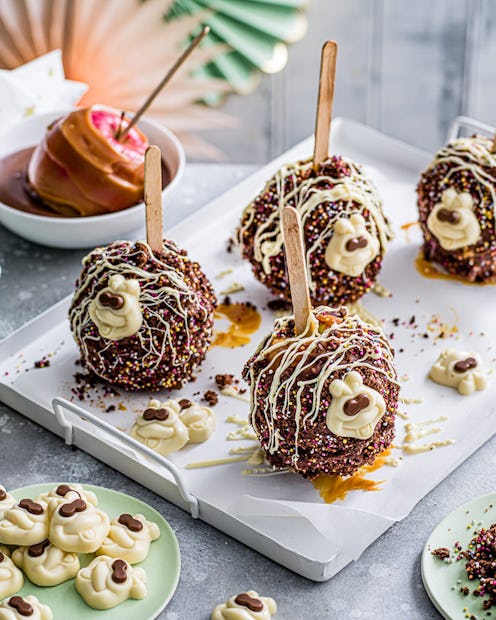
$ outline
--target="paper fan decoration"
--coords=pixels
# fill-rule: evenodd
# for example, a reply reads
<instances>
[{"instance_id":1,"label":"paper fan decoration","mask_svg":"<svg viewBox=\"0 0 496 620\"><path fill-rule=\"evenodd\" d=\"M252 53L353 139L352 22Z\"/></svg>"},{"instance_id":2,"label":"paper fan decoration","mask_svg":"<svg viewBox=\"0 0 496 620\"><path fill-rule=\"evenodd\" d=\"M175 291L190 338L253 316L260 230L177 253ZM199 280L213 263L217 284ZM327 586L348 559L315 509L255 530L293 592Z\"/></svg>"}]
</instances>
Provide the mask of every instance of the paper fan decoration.
<instances>
[{"instance_id":1,"label":"paper fan decoration","mask_svg":"<svg viewBox=\"0 0 496 620\"><path fill-rule=\"evenodd\" d=\"M11 69L19 66L54 49L61 49L66 78L89 84L89 91L82 97L81 105L100 103L129 111L136 111L176 59L188 37L197 30L206 17L204 12L185 13L171 21L166 21L163 15L171 10L174 0L148 0L141 2L134 0L3 0L0 4L0 68ZM199 49L189 60L187 66L176 75L171 83L156 99L148 114L168 126L179 135L188 151L201 156L220 156L218 151L195 136L194 132L211 128L233 126L233 119L200 103L207 92L219 97L232 89L226 81L206 72L202 77L193 76L227 50L226 46L213 44Z\"/></svg>"},{"instance_id":2,"label":"paper fan decoration","mask_svg":"<svg viewBox=\"0 0 496 620\"><path fill-rule=\"evenodd\" d=\"M254 90L259 82L260 73L276 73L285 67L288 58L287 45L301 39L307 31L307 20L303 12L310 0L175 0L166 18L171 21L186 15L204 15L204 22L210 26L211 31L204 46L226 43L232 50L214 59L200 71L196 75L226 80L237 93L246 94Z\"/></svg>"}]
</instances>

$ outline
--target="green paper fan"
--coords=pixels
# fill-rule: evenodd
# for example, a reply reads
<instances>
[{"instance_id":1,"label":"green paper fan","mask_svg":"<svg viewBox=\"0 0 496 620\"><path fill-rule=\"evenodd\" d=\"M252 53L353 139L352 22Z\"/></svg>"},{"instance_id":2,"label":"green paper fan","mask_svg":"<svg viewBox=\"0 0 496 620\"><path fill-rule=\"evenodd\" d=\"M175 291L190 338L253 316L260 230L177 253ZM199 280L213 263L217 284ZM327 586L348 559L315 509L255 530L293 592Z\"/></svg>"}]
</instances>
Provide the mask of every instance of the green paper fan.
<instances>
[{"instance_id":1,"label":"green paper fan","mask_svg":"<svg viewBox=\"0 0 496 620\"><path fill-rule=\"evenodd\" d=\"M259 83L259 73L274 73L283 69L287 61L287 45L303 38L307 28L307 20L303 12L310 0L176 0L165 19L171 20L181 15L200 13L205 14L204 22L210 26L211 31L206 40L204 45L227 44L232 50L220 56L197 71L197 76L224 79L238 93L245 94L254 90ZM217 103L220 97L207 97L206 101L211 104Z\"/></svg>"}]
</instances>

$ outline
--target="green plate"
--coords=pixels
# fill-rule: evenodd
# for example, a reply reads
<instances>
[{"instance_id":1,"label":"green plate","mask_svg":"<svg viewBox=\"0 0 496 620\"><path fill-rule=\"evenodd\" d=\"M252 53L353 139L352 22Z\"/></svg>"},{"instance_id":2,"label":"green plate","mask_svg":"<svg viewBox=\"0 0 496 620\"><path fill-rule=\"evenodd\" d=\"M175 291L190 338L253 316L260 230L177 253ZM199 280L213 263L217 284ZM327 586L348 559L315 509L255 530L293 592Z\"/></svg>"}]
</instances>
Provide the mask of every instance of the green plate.
<instances>
[{"instance_id":1,"label":"green plate","mask_svg":"<svg viewBox=\"0 0 496 620\"><path fill-rule=\"evenodd\" d=\"M152 543L148 557L138 565L145 569L148 578L147 585L148 595L142 600L128 600L110 610L95 610L86 605L75 589L73 579L57 586L44 588L36 586L26 578L20 595L34 595L53 610L54 620L66 620L71 617L80 620L94 620L98 617L102 620L152 620L164 609L174 593L178 583L180 574L180 552L176 536L167 522L157 511L139 500L125 494L104 488L85 484L85 488L94 492L97 496L100 508L106 512L111 520L122 513L140 514L159 525L161 534L160 538ZM55 482L24 487L9 491L18 500L25 497L34 498L40 494L48 491L60 483ZM93 559L94 555L80 555L81 565L85 566Z\"/></svg>"},{"instance_id":2,"label":"green plate","mask_svg":"<svg viewBox=\"0 0 496 620\"><path fill-rule=\"evenodd\" d=\"M476 531L482 527L487 528L496 521L496 492L477 498L461 506L447 516L434 530L430 536L424 548L421 561L422 578L426 590L431 600L443 617L449 620L464 620L472 615L481 620L488 617L482 607L483 599L473 596L472 591L479 584L468 579L465 570L465 561L463 560L449 564L432 555L432 550L441 547L447 547L451 552L451 557L455 555L453 551L454 543L459 541L465 550ZM464 596L459 590L466 585L470 590L470 595ZM493 608L491 616L496 615Z\"/></svg>"}]
</instances>

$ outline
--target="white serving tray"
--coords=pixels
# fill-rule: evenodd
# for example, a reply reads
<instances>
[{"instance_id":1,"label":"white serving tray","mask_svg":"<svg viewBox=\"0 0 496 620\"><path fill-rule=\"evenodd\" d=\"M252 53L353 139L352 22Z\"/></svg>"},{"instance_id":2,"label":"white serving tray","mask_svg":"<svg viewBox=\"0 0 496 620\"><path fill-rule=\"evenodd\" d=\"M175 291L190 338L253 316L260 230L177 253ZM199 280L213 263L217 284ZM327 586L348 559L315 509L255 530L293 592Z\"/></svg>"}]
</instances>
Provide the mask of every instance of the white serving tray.
<instances>
[{"instance_id":1,"label":"white serving tray","mask_svg":"<svg viewBox=\"0 0 496 620\"><path fill-rule=\"evenodd\" d=\"M301 575L320 582L331 577L352 560L393 523L405 517L414 505L494 433L494 388L464 398L452 390L435 385L426 378L429 367L443 348L451 347L480 353L490 367L496 342L491 311L496 302L496 287L467 286L456 282L424 279L415 271L414 262L421 240L416 229L407 234L399 226L417 219L414 188L420 171L427 165L431 156L360 124L339 118L332 124L332 150L364 163L383 195L386 211L398 232L386 258L380 280L394 295L388 299L369 294L365 300L366 307L384 320L386 334L394 333L393 344L398 351L397 362L399 376L408 375L403 391L406 397L422 397L424 402L406 407L413 423L446 414L441 432L431 438L457 440L453 445L419 455L405 457L399 468L385 467L370 477L384 481L382 491L374 493L353 492L342 502L324 505L311 483L293 474L258 477L241 475L246 462L193 470L183 469L187 463L225 457L237 443L225 441L227 433L235 428L224 420L231 413L247 418L248 403L222 396L216 408L219 429L207 443L186 448L164 460L127 437L135 413L145 407L148 395L142 394L105 398L105 404L124 404L127 409L105 414L99 402L69 403L77 353L66 317L70 299L66 298L0 343L0 400L99 459L210 524ZM231 296L233 301L252 301L262 310L271 296L255 281L247 264L225 251L226 241L238 222L241 211L282 163L310 155L313 143L309 138L166 233L201 263L219 293L235 281L243 284L246 290ZM261 337L272 326L272 312L265 310L261 328L248 346L235 349L212 348L197 380L180 392L180 397L196 399L211 387L214 374L230 372L239 377L244 363ZM458 331L444 339L433 339L443 325L445 330L455 322ZM32 370L35 360L52 353L50 367ZM396 445L401 444L405 423L398 418ZM229 266L234 272L221 280L214 277ZM393 318L400 318L400 326L393 326Z\"/></svg>"}]
</instances>

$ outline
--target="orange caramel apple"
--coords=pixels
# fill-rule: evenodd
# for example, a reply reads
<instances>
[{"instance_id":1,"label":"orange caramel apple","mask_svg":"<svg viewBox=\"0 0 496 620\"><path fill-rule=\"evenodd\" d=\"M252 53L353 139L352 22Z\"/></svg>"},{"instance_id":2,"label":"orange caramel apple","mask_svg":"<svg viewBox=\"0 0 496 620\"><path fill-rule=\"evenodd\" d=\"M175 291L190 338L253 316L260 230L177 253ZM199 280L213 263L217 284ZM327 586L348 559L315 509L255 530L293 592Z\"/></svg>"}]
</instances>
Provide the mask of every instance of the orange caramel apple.
<instances>
[{"instance_id":1,"label":"orange caramel apple","mask_svg":"<svg viewBox=\"0 0 496 620\"><path fill-rule=\"evenodd\" d=\"M122 210L142 201L144 188L144 154L148 145L148 139L134 126L121 142L116 137L119 126L123 132L130 120L126 118L121 119L121 114L116 110L102 106L93 106L88 108L77 109L49 125L42 141L35 149L28 165L27 175L30 188L44 204L62 216L76 217L93 216Z\"/></svg>"}]
</instances>

